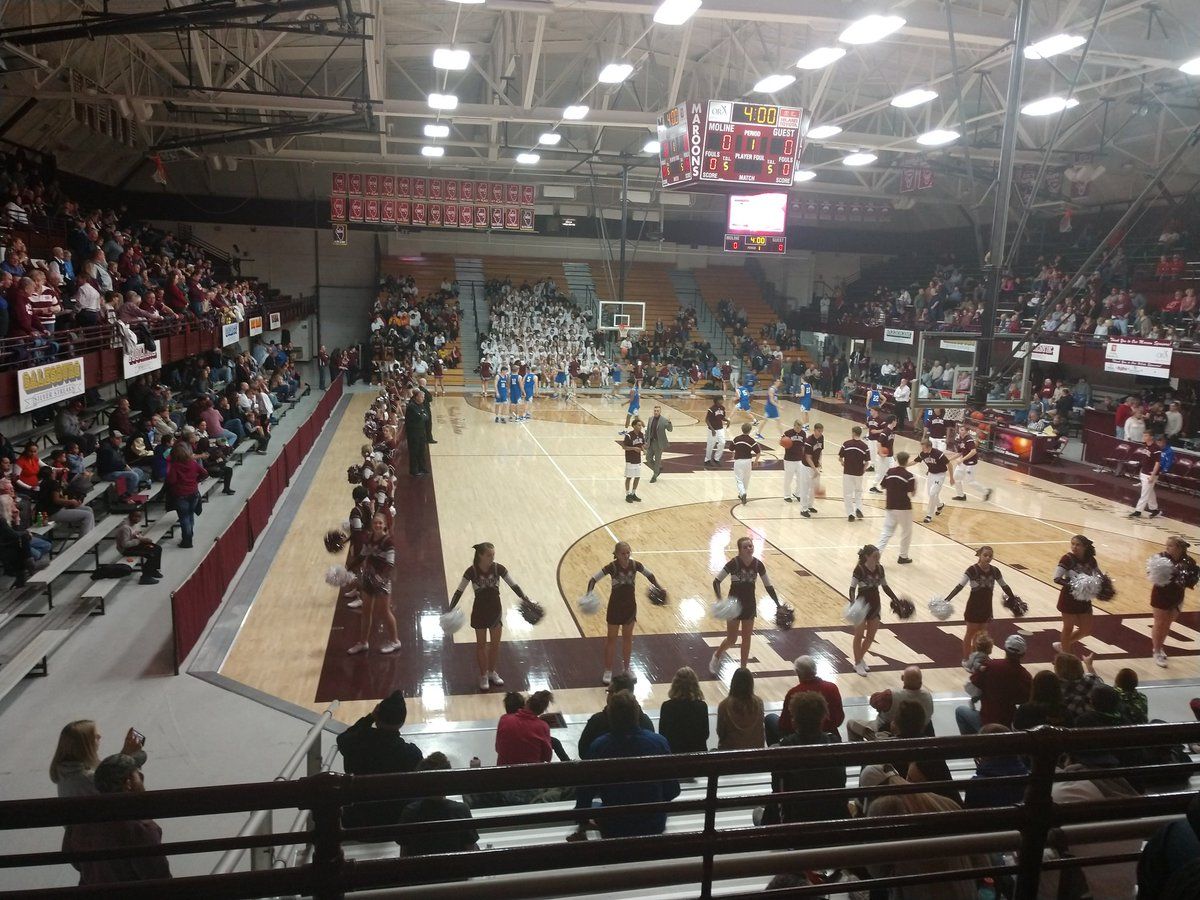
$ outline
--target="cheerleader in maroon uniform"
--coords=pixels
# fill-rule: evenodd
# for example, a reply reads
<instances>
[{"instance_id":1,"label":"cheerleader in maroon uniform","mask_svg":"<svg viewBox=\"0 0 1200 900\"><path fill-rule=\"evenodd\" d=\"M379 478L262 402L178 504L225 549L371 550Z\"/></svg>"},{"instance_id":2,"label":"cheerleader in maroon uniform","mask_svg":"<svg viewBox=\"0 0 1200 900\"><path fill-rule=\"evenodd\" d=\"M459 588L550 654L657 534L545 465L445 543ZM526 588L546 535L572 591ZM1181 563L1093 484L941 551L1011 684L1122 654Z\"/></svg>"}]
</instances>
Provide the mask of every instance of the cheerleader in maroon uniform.
<instances>
[{"instance_id":1,"label":"cheerleader in maroon uniform","mask_svg":"<svg viewBox=\"0 0 1200 900\"><path fill-rule=\"evenodd\" d=\"M606 576L611 577L611 590L606 614L607 632L602 683L608 686L612 679L618 633L621 637L625 671L629 670L631 662L632 642L637 613L635 582L639 573L657 588L662 589L653 573L641 563L632 559L630 544L621 541L614 546L614 561L606 565L588 580L587 593L591 593L597 582Z\"/></svg>"},{"instance_id":2,"label":"cheerleader in maroon uniform","mask_svg":"<svg viewBox=\"0 0 1200 900\"><path fill-rule=\"evenodd\" d=\"M893 600L899 600L886 581L885 572L880 560L881 551L873 545L865 545L858 553L858 562L852 573L848 598L853 603L857 600L863 601L868 608L862 621L854 625L853 644L854 668L857 674L865 676L869 668L864 657L873 643L881 618L881 591Z\"/></svg>"},{"instance_id":3,"label":"cheerleader in maroon uniform","mask_svg":"<svg viewBox=\"0 0 1200 900\"><path fill-rule=\"evenodd\" d=\"M1170 537L1167 541L1165 550L1150 559L1146 568L1153 583L1150 601L1153 615L1152 638L1152 657L1158 666L1166 668L1167 660L1164 643L1171 626L1178 617L1183 603L1185 590L1196 586L1200 578L1200 568L1188 552L1190 545L1180 537ZM1164 559L1166 563L1156 562ZM1155 573L1156 565L1160 571Z\"/></svg>"},{"instance_id":4,"label":"cheerleader in maroon uniform","mask_svg":"<svg viewBox=\"0 0 1200 900\"><path fill-rule=\"evenodd\" d=\"M496 670L503 625L503 617L499 586L501 580L507 583L516 595L524 601L528 599L521 588L512 578L505 567L495 561L494 544L485 542L474 545L474 557L472 565L465 572L451 599L450 610L455 608L468 585L474 586L474 596L470 624L476 635L476 654L480 675L479 690L489 690L491 685L501 686L505 683Z\"/></svg>"},{"instance_id":5,"label":"cheerleader in maroon uniform","mask_svg":"<svg viewBox=\"0 0 1200 900\"><path fill-rule=\"evenodd\" d=\"M434 384L434 394L440 396L445 396L445 387L444 382L445 366L441 357L435 354L432 361L430 368Z\"/></svg>"},{"instance_id":6,"label":"cheerleader in maroon uniform","mask_svg":"<svg viewBox=\"0 0 1200 900\"><path fill-rule=\"evenodd\" d=\"M371 529L362 546L362 558L358 576L358 581L363 611L361 637L359 642L349 648L348 653L352 655L369 650L369 641L375 619L382 619L388 639L380 649L380 653L389 654L400 648L396 621L390 605L391 581L394 564L394 548L384 513L377 513L371 520Z\"/></svg>"},{"instance_id":7,"label":"cheerleader in maroon uniform","mask_svg":"<svg viewBox=\"0 0 1200 900\"><path fill-rule=\"evenodd\" d=\"M1053 579L1061 588L1056 606L1062 617L1061 641L1051 644L1056 653L1075 653L1074 645L1092 632L1092 617L1093 611L1091 599L1080 600L1072 590L1072 577L1078 575L1100 576L1101 572L1097 563L1094 543L1084 535L1075 535L1070 542L1071 551L1060 559Z\"/></svg>"},{"instance_id":8,"label":"cheerleader in maroon uniform","mask_svg":"<svg viewBox=\"0 0 1200 900\"><path fill-rule=\"evenodd\" d=\"M756 584L760 578L764 588L778 607L780 603L776 590L771 583L764 564L754 556L754 546L751 538L744 537L737 540L737 555L726 564L713 582L714 591L718 603L722 599L721 584L727 577L731 579L730 598L737 600L740 605L740 613L727 621L727 633L710 660L709 669L712 674L717 674L722 656L738 641L740 632L740 661L743 668L748 665L756 611Z\"/></svg>"},{"instance_id":9,"label":"cheerleader in maroon uniform","mask_svg":"<svg viewBox=\"0 0 1200 900\"><path fill-rule=\"evenodd\" d=\"M1006 598L1012 599L1014 595L998 569L992 565L994 554L992 546L983 545L976 552L978 562L966 569L958 584L946 595L945 600L949 601L968 585L970 590L964 613L966 628L963 640L963 664L965 669L969 657L974 650L975 635L984 630L993 617L993 596L995 584L999 584Z\"/></svg>"},{"instance_id":10,"label":"cheerleader in maroon uniform","mask_svg":"<svg viewBox=\"0 0 1200 900\"><path fill-rule=\"evenodd\" d=\"M355 504L349 516L349 534L347 558L345 565L347 570L357 576L360 571L363 559L365 546L368 539L375 510L371 500L369 487L364 484L358 484L351 493ZM347 590L346 595L349 599L348 607L356 609L364 607L360 589L352 587Z\"/></svg>"}]
</instances>

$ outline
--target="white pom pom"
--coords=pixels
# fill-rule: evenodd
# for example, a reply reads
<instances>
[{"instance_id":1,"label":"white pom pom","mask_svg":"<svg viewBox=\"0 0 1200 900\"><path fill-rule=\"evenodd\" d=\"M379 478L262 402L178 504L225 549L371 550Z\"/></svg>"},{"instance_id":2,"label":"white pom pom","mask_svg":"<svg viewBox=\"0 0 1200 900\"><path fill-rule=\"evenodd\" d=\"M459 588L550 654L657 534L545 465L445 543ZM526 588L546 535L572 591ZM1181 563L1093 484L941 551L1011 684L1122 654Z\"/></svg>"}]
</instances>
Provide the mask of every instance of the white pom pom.
<instances>
[{"instance_id":1,"label":"white pom pom","mask_svg":"<svg viewBox=\"0 0 1200 900\"><path fill-rule=\"evenodd\" d=\"M858 625L865 621L869 608L868 604L862 597L847 603L843 612L843 619L847 622L853 625Z\"/></svg>"},{"instance_id":2,"label":"white pom pom","mask_svg":"<svg viewBox=\"0 0 1200 900\"><path fill-rule=\"evenodd\" d=\"M589 616L594 615L601 609L602 602L595 590L592 590L582 596L578 602L581 612Z\"/></svg>"},{"instance_id":3,"label":"white pom pom","mask_svg":"<svg viewBox=\"0 0 1200 900\"><path fill-rule=\"evenodd\" d=\"M1099 574L1094 575L1081 573L1076 573L1070 577L1071 592L1076 599L1083 602L1089 602L1097 597L1102 585L1102 580Z\"/></svg>"},{"instance_id":4,"label":"white pom pom","mask_svg":"<svg viewBox=\"0 0 1200 900\"><path fill-rule=\"evenodd\" d=\"M463 628L466 623L466 617L461 607L457 606L440 616L439 621L442 629L445 634L450 635L454 634Z\"/></svg>"},{"instance_id":5,"label":"white pom pom","mask_svg":"<svg viewBox=\"0 0 1200 900\"><path fill-rule=\"evenodd\" d=\"M348 518L341 523L340 528L343 532L349 532L351 529L351 522Z\"/></svg>"},{"instance_id":6,"label":"white pom pom","mask_svg":"<svg viewBox=\"0 0 1200 900\"><path fill-rule=\"evenodd\" d=\"M741 603L735 598L731 597L727 597L713 603L711 610L713 617L723 621L729 621L738 618L741 613Z\"/></svg>"},{"instance_id":7,"label":"white pom pom","mask_svg":"<svg viewBox=\"0 0 1200 900\"><path fill-rule=\"evenodd\" d=\"M376 463L383 462L384 456L382 452L377 451L372 454L372 458Z\"/></svg>"},{"instance_id":8,"label":"white pom pom","mask_svg":"<svg viewBox=\"0 0 1200 900\"><path fill-rule=\"evenodd\" d=\"M355 582L356 576L348 570L345 566L337 565L329 567L325 576L325 580L328 585L340 588L349 586Z\"/></svg>"},{"instance_id":9,"label":"white pom pom","mask_svg":"<svg viewBox=\"0 0 1200 900\"><path fill-rule=\"evenodd\" d=\"M1170 583L1174 577L1175 567L1173 562L1168 558L1157 553L1148 559L1146 565L1147 576L1152 583L1157 586L1164 586Z\"/></svg>"},{"instance_id":10,"label":"white pom pom","mask_svg":"<svg viewBox=\"0 0 1200 900\"><path fill-rule=\"evenodd\" d=\"M945 620L951 617L954 611L951 602L939 596L935 596L929 600L928 607L932 615L939 620Z\"/></svg>"}]
</instances>

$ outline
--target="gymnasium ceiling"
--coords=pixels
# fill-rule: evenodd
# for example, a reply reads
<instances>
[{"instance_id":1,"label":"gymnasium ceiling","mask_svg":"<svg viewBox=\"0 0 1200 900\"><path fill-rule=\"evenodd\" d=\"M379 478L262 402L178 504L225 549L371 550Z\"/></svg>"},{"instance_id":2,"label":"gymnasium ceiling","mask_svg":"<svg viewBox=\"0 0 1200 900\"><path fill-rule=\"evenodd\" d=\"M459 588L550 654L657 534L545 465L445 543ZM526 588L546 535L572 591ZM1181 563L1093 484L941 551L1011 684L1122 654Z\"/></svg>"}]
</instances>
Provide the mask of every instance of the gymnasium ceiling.
<instances>
[{"instance_id":1,"label":"gymnasium ceiling","mask_svg":"<svg viewBox=\"0 0 1200 900\"><path fill-rule=\"evenodd\" d=\"M147 154L159 153L175 189L235 196L312 197L327 194L330 170L340 168L501 178L576 187L577 202L611 207L621 166L629 164L631 188L656 189L656 159L643 151L659 113L680 100L748 98L812 109L814 123L842 128L835 137L810 142L802 161L817 177L795 189L809 194L900 200L900 168L922 160L936 173L933 189L904 197L934 218L962 222L962 210L983 211L994 178L1012 48L1016 0L902 0L858 3L835 0L706 0L692 18L677 27L653 22L658 0L486 0L485 4L429 0L212 0L2 0L0 54L9 70L0 83L0 117L8 140L56 152L64 169L135 187L149 186ZM1073 94L1080 104L1061 116L1019 116L1018 163L1040 164L1049 146L1051 166L1070 166L1086 154L1105 169L1076 207L1124 201L1137 193L1200 120L1200 76L1185 75L1178 66L1200 55L1195 0L1033 0L1029 42L1065 32L1091 41L1050 59L1025 60L1021 103L1067 91L1078 72ZM73 99L106 106L130 123L126 143L99 136L71 118ZM869 12L902 16L905 25L879 42L855 45L838 42L846 26ZM1173 193L1187 193L1200 179L1200 157L1190 148L1167 186ZM821 70L798 70L796 60L817 47L843 47L847 55ZM470 62L462 72L433 68L435 48L469 50ZM917 86L937 91L936 99L911 109L894 109L890 98ZM616 86L596 83L601 67L616 60L633 65L632 75ZM937 127L962 133L948 148L927 149L914 138ZM770 74L791 74L797 80L774 94L753 93L756 82ZM847 152L864 149L879 155L874 165L851 170L840 163ZM431 92L456 94L458 107L439 116L426 102ZM583 121L563 122L563 109L574 103L591 108ZM432 141L422 133L428 122L449 125L449 136ZM536 147L540 135L553 129L563 136L557 147ZM537 148L536 166L517 165L515 154ZM432 161L420 153L428 145L442 146L445 155ZM1063 203L1046 200L1044 210L1059 215Z\"/></svg>"}]
</instances>

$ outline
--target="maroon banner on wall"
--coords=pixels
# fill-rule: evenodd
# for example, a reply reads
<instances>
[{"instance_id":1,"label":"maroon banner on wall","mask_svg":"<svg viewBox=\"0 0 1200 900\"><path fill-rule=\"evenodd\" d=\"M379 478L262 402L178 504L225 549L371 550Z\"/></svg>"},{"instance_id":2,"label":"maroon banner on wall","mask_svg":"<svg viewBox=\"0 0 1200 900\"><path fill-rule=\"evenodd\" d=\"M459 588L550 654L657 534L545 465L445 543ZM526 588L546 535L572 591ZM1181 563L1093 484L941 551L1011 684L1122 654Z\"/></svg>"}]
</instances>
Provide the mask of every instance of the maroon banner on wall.
<instances>
[{"instance_id":1,"label":"maroon banner on wall","mask_svg":"<svg viewBox=\"0 0 1200 900\"><path fill-rule=\"evenodd\" d=\"M183 584L171 594L171 601L175 659L175 674L179 674L179 666L198 641L221 602L241 564L267 526L271 514L295 471L301 464L342 395L344 387L343 379L337 378L308 418L297 430L235 519L215 542L202 561Z\"/></svg>"}]
</instances>

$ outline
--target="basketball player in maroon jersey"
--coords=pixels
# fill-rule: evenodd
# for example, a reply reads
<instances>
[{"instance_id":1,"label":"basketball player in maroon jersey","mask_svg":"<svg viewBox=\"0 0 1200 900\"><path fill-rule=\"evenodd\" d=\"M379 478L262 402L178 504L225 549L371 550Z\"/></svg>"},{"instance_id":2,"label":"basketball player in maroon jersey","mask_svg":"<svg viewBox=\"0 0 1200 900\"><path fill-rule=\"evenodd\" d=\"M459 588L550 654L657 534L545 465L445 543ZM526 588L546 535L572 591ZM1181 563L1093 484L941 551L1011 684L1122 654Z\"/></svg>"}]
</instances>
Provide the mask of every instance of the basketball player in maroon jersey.
<instances>
[{"instance_id":1,"label":"basketball player in maroon jersey","mask_svg":"<svg viewBox=\"0 0 1200 900\"><path fill-rule=\"evenodd\" d=\"M641 502L641 498L636 495L636 490L640 480L642 464L642 457L645 447L645 439L643 431L643 422L636 418L632 422L631 429L622 439L616 443L624 449L625 457L625 474L626 502Z\"/></svg>"},{"instance_id":2,"label":"basketball player in maroon jersey","mask_svg":"<svg viewBox=\"0 0 1200 900\"><path fill-rule=\"evenodd\" d=\"M866 442L861 440L862 430L861 426L854 426L851 431L852 437L839 448L838 455L843 467L843 492L844 506L848 521L863 520L863 514L861 510L863 474L870 459L871 452Z\"/></svg>"},{"instance_id":3,"label":"basketball player in maroon jersey","mask_svg":"<svg viewBox=\"0 0 1200 900\"><path fill-rule=\"evenodd\" d=\"M805 440L806 436L802 422L798 419L793 422L793 426L782 435L792 443L784 448L784 482L783 489L785 501L791 503L801 498L799 479L801 475L800 471L805 450Z\"/></svg>"},{"instance_id":4,"label":"basketball player in maroon jersey","mask_svg":"<svg viewBox=\"0 0 1200 900\"><path fill-rule=\"evenodd\" d=\"M486 360L480 362L481 396L487 397L492 393L495 375L492 364Z\"/></svg>"},{"instance_id":5,"label":"basketball player in maroon jersey","mask_svg":"<svg viewBox=\"0 0 1200 900\"><path fill-rule=\"evenodd\" d=\"M752 472L753 463L760 458L762 447L751 435L752 427L751 423L744 423L741 427L742 433L736 436L731 443L731 450L733 454L733 471L739 499L744 506L747 502L749 485Z\"/></svg>"}]
</instances>

